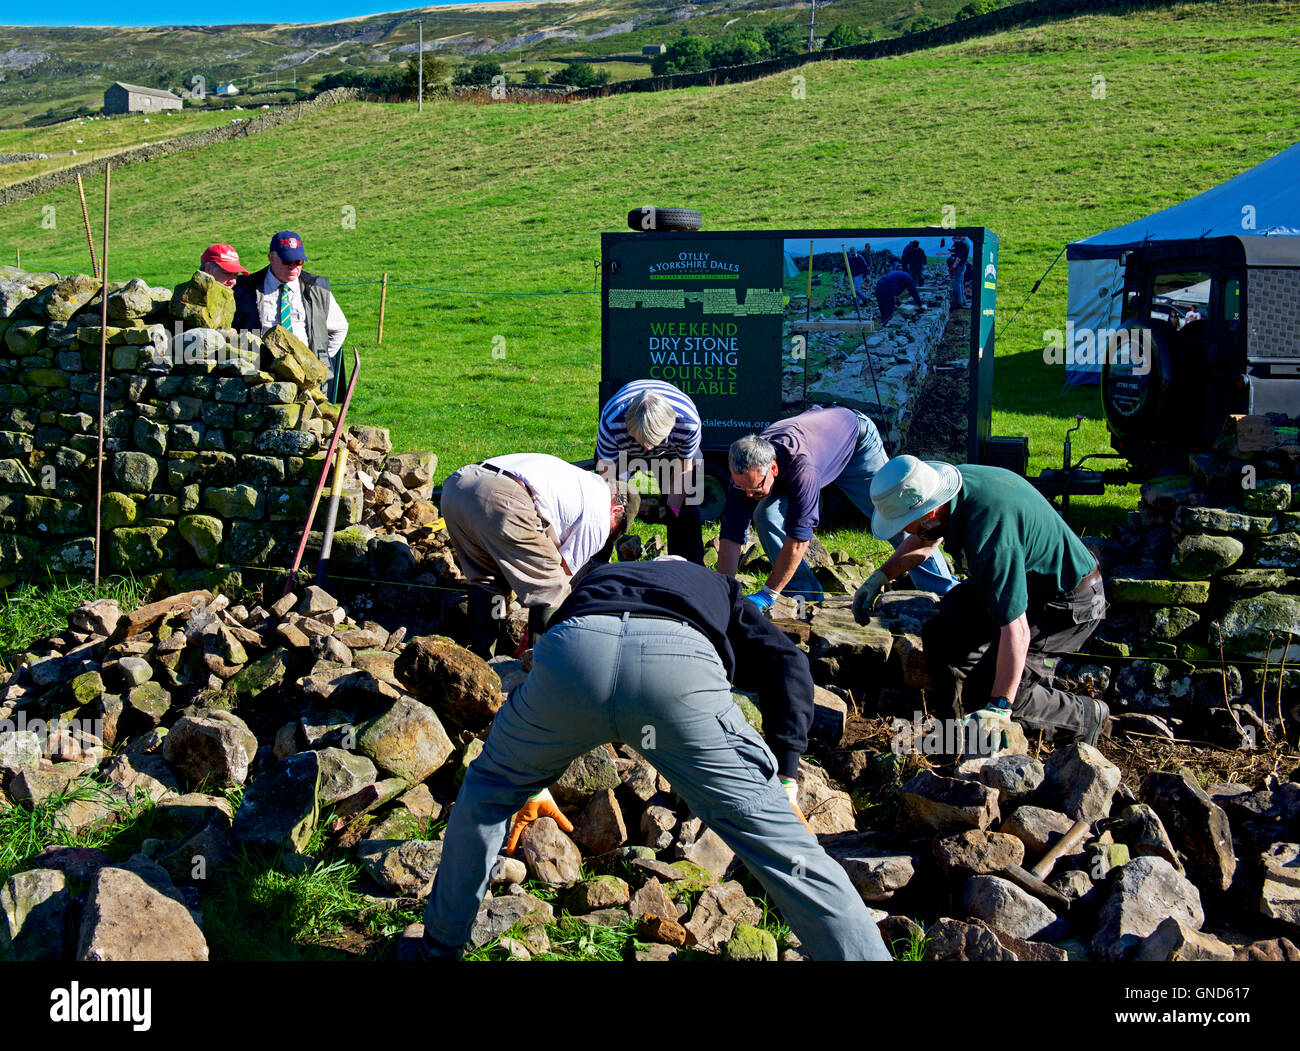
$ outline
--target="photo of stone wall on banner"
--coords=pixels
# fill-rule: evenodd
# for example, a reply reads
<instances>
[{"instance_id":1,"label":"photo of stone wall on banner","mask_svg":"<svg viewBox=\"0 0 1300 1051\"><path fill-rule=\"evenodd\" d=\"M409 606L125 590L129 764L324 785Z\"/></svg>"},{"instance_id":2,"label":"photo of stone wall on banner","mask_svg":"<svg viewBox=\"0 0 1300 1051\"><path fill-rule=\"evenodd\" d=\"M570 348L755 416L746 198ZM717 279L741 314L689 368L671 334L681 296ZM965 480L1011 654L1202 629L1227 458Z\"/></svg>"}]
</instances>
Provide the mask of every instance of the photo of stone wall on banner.
<instances>
[{"instance_id":1,"label":"photo of stone wall on banner","mask_svg":"<svg viewBox=\"0 0 1300 1051\"><path fill-rule=\"evenodd\" d=\"M861 409L875 420L893 452L956 462L966 461L972 309L956 308L958 290L965 304L979 302L971 283L973 267L965 264L959 289L954 289L954 273L961 259L974 257L974 247L968 239L951 236L929 236L914 238L789 238L784 241L783 294L783 344L787 349L782 374L782 413L788 417L812 405L839 404Z\"/></svg>"}]
</instances>

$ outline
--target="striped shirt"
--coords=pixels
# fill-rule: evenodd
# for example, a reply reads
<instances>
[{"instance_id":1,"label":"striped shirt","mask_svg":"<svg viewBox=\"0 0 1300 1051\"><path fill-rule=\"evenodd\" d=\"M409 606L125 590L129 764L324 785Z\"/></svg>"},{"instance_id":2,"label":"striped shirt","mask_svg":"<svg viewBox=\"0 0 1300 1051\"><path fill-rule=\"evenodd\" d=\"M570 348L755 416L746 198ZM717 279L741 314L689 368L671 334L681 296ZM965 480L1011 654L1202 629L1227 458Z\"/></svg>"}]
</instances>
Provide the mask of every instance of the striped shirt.
<instances>
[{"instance_id":1,"label":"striped shirt","mask_svg":"<svg viewBox=\"0 0 1300 1051\"><path fill-rule=\"evenodd\" d=\"M700 456L701 420L693 401L679 389L666 382L646 379L629 382L612 396L602 410L598 424L597 459L617 464L619 453L650 459L667 459L694 460ZM647 452L631 437L626 428L626 415L629 403L635 396L648 392L659 394L671 403L676 412L676 420L667 440Z\"/></svg>"}]
</instances>

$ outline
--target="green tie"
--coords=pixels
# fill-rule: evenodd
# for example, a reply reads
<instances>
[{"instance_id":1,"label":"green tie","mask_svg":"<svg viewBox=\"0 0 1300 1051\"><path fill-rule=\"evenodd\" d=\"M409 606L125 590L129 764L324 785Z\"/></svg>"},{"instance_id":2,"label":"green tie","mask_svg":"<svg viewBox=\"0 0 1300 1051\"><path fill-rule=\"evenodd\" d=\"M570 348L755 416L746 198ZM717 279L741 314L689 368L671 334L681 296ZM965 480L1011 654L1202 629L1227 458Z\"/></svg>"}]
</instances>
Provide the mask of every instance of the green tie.
<instances>
[{"instance_id":1,"label":"green tie","mask_svg":"<svg viewBox=\"0 0 1300 1051\"><path fill-rule=\"evenodd\" d=\"M291 316L289 294L289 290L287 284L282 283L280 286L279 301L279 321L280 325L287 329L291 329Z\"/></svg>"}]
</instances>

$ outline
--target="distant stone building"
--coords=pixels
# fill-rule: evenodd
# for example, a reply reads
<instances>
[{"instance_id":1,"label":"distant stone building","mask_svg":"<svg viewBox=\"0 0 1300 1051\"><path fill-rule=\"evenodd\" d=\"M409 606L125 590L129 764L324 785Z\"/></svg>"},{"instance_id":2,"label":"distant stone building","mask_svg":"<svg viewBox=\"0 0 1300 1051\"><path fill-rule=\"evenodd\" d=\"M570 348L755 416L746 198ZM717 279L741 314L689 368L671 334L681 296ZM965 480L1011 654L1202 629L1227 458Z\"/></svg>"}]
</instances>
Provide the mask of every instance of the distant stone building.
<instances>
[{"instance_id":1,"label":"distant stone building","mask_svg":"<svg viewBox=\"0 0 1300 1051\"><path fill-rule=\"evenodd\" d=\"M663 44L656 44L652 45L644 45L641 54L646 57L656 57L662 54L666 53L667 47Z\"/></svg>"},{"instance_id":2,"label":"distant stone building","mask_svg":"<svg viewBox=\"0 0 1300 1051\"><path fill-rule=\"evenodd\" d=\"M107 115L135 112L159 112L165 110L181 110L183 104L181 99L170 91L118 82L116 82L105 91L103 112Z\"/></svg>"}]
</instances>

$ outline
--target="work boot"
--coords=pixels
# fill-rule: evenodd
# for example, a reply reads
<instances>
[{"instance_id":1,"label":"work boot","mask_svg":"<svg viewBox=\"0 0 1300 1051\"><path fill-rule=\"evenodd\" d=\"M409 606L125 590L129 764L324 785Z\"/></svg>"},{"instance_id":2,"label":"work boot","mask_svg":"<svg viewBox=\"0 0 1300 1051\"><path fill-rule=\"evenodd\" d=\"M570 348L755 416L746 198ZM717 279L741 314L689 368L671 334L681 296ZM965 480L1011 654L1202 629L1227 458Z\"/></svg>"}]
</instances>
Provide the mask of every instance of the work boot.
<instances>
[{"instance_id":1,"label":"work boot","mask_svg":"<svg viewBox=\"0 0 1300 1051\"><path fill-rule=\"evenodd\" d=\"M1084 698L1091 704L1093 721L1087 732L1082 736L1081 741L1095 748L1102 737L1110 738L1112 721L1108 706L1102 701L1095 698Z\"/></svg>"}]
</instances>

